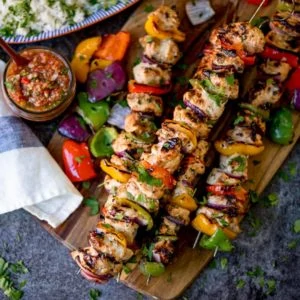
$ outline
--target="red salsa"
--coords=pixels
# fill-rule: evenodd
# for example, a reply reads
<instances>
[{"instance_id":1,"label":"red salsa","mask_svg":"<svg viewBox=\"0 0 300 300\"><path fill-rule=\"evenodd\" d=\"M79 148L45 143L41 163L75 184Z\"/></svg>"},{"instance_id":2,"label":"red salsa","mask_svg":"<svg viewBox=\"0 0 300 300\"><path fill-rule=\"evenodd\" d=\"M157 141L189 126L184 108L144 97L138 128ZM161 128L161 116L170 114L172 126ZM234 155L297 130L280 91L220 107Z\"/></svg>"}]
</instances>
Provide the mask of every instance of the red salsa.
<instances>
[{"instance_id":1,"label":"red salsa","mask_svg":"<svg viewBox=\"0 0 300 300\"><path fill-rule=\"evenodd\" d=\"M7 70L5 84L8 95L17 105L27 110L33 111L44 112L57 106L67 98L69 91L71 78L70 71L67 64L58 56L46 50L40 49L28 49L22 52L22 56L29 59L30 63L26 66L17 66L13 61L9 66Z\"/></svg>"}]
</instances>

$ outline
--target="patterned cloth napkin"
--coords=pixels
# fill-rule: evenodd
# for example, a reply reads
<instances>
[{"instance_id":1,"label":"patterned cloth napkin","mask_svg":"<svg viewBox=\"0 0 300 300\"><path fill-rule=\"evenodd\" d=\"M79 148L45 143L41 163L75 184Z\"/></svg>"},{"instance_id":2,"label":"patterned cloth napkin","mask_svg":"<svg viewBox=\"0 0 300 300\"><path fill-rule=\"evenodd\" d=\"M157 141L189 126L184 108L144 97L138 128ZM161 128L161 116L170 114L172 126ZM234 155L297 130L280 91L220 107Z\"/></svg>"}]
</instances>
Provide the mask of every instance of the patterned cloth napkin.
<instances>
[{"instance_id":1,"label":"patterned cloth napkin","mask_svg":"<svg viewBox=\"0 0 300 300\"><path fill-rule=\"evenodd\" d=\"M80 204L82 200L82 196L77 190L66 176L47 150L29 128L17 116L16 118L4 103L2 90L0 90L0 214L18 209L23 208L40 219L48 222L52 227L56 227L65 221L68 217ZM3 71L5 66L4 62L0 61L0 83L1 85Z\"/></svg>"}]
</instances>

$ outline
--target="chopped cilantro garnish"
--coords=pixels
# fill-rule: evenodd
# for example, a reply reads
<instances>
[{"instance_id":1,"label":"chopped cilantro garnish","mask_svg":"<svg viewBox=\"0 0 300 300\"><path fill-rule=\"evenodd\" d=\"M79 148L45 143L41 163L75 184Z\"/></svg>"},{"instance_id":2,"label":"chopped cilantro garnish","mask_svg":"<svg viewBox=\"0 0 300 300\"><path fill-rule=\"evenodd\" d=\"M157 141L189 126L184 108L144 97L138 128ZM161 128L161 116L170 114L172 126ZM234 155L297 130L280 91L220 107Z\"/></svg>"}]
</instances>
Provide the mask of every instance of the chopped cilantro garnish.
<instances>
[{"instance_id":1,"label":"chopped cilantro garnish","mask_svg":"<svg viewBox=\"0 0 300 300\"><path fill-rule=\"evenodd\" d=\"M232 158L229 163L232 165L233 165L233 169L237 172L243 172L245 170L247 161L247 158L242 156L237 156L233 158ZM237 168L236 166L237 164Z\"/></svg>"},{"instance_id":2,"label":"chopped cilantro garnish","mask_svg":"<svg viewBox=\"0 0 300 300\"><path fill-rule=\"evenodd\" d=\"M155 186L159 187L162 186L162 179L156 178L150 175L146 169L140 165L139 164L136 169L139 175L138 180L147 184L151 186Z\"/></svg>"},{"instance_id":3,"label":"chopped cilantro garnish","mask_svg":"<svg viewBox=\"0 0 300 300\"><path fill-rule=\"evenodd\" d=\"M92 300L96 300L101 296L102 292L100 290L96 289L91 289L89 292L89 299Z\"/></svg>"},{"instance_id":4,"label":"chopped cilantro garnish","mask_svg":"<svg viewBox=\"0 0 300 300\"><path fill-rule=\"evenodd\" d=\"M225 258L221 258L220 263L222 271L223 270L227 267L228 263L228 259L224 257Z\"/></svg>"},{"instance_id":5,"label":"chopped cilantro garnish","mask_svg":"<svg viewBox=\"0 0 300 300\"><path fill-rule=\"evenodd\" d=\"M236 288L239 289L244 287L246 283L243 279L239 279L236 283Z\"/></svg>"},{"instance_id":6,"label":"chopped cilantro garnish","mask_svg":"<svg viewBox=\"0 0 300 300\"><path fill-rule=\"evenodd\" d=\"M25 265L24 265L23 261L20 260L15 263L10 265L10 270L14 273L25 274L29 272Z\"/></svg>"},{"instance_id":7,"label":"chopped cilantro garnish","mask_svg":"<svg viewBox=\"0 0 300 300\"><path fill-rule=\"evenodd\" d=\"M151 4L147 5L144 7L144 12L149 13L153 11L154 11L154 6Z\"/></svg>"},{"instance_id":8,"label":"chopped cilantro garnish","mask_svg":"<svg viewBox=\"0 0 300 300\"><path fill-rule=\"evenodd\" d=\"M300 219L297 219L294 223L293 229L295 233L300 233Z\"/></svg>"},{"instance_id":9,"label":"chopped cilantro garnish","mask_svg":"<svg viewBox=\"0 0 300 300\"><path fill-rule=\"evenodd\" d=\"M141 58L139 57L137 57L134 62L133 65L134 66L135 66L141 63Z\"/></svg>"},{"instance_id":10,"label":"chopped cilantro garnish","mask_svg":"<svg viewBox=\"0 0 300 300\"><path fill-rule=\"evenodd\" d=\"M295 249L297 246L299 241L297 240L292 240L292 241L288 243L288 248L291 249Z\"/></svg>"},{"instance_id":11,"label":"chopped cilantro garnish","mask_svg":"<svg viewBox=\"0 0 300 300\"><path fill-rule=\"evenodd\" d=\"M273 279L269 280L268 279L266 283L267 285L267 295L269 295L273 293L276 289L276 281Z\"/></svg>"},{"instance_id":12,"label":"chopped cilantro garnish","mask_svg":"<svg viewBox=\"0 0 300 300\"><path fill-rule=\"evenodd\" d=\"M260 277L264 275L264 272L260 266L257 266L256 268L251 271L249 271L246 273L248 276L253 278L254 277Z\"/></svg>"},{"instance_id":13,"label":"chopped cilantro garnish","mask_svg":"<svg viewBox=\"0 0 300 300\"><path fill-rule=\"evenodd\" d=\"M232 74L230 75L225 77L226 81L228 84L228 85L233 86L235 81L234 75Z\"/></svg>"},{"instance_id":14,"label":"chopped cilantro garnish","mask_svg":"<svg viewBox=\"0 0 300 300\"><path fill-rule=\"evenodd\" d=\"M123 271L127 274L131 273L132 271L128 266L124 265L123 266Z\"/></svg>"},{"instance_id":15,"label":"chopped cilantro garnish","mask_svg":"<svg viewBox=\"0 0 300 300\"><path fill-rule=\"evenodd\" d=\"M267 196L263 198L263 202L264 206L269 207L277 205L279 201L278 195L276 193L272 193Z\"/></svg>"},{"instance_id":16,"label":"chopped cilantro garnish","mask_svg":"<svg viewBox=\"0 0 300 300\"><path fill-rule=\"evenodd\" d=\"M83 204L86 206L90 207L90 215L97 215L99 212L99 204L98 200L94 197L89 197L91 198L86 198L83 200Z\"/></svg>"},{"instance_id":17,"label":"chopped cilantro garnish","mask_svg":"<svg viewBox=\"0 0 300 300\"><path fill-rule=\"evenodd\" d=\"M239 117L238 115L236 119L235 119L233 124L236 126L237 125L243 122L244 121L244 117L239 115Z\"/></svg>"},{"instance_id":18,"label":"chopped cilantro garnish","mask_svg":"<svg viewBox=\"0 0 300 300\"><path fill-rule=\"evenodd\" d=\"M266 81L266 84L269 85L270 85L274 84L274 80L272 78L268 78Z\"/></svg>"}]
</instances>

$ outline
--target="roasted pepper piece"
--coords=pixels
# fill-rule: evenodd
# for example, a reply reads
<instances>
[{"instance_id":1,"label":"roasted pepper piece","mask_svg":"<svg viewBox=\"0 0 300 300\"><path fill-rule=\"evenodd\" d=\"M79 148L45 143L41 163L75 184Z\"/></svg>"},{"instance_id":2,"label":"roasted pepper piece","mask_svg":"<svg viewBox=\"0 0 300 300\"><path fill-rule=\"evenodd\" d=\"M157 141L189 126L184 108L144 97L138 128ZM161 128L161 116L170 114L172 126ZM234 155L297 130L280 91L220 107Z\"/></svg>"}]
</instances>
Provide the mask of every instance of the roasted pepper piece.
<instances>
[{"instance_id":1,"label":"roasted pepper piece","mask_svg":"<svg viewBox=\"0 0 300 300\"><path fill-rule=\"evenodd\" d=\"M274 115L271 119L269 130L270 136L272 141L278 144L285 145L286 145L292 142L294 134L294 130L291 111L287 108L282 108L280 109L274 113Z\"/></svg>"},{"instance_id":2,"label":"roasted pepper piece","mask_svg":"<svg viewBox=\"0 0 300 300\"><path fill-rule=\"evenodd\" d=\"M62 156L64 165L64 169L66 174L72 182L80 182L89 180L97 176L93 167L93 163L86 143L77 143L71 140L67 140L63 143L62 150Z\"/></svg>"},{"instance_id":3,"label":"roasted pepper piece","mask_svg":"<svg viewBox=\"0 0 300 300\"><path fill-rule=\"evenodd\" d=\"M170 31L164 31L159 29L157 25L157 17L152 15L149 15L145 24L145 31L151 36L160 39L160 40L167 39L171 38L178 42L183 42L185 39L185 33L182 32L177 29L178 30Z\"/></svg>"},{"instance_id":4,"label":"roasted pepper piece","mask_svg":"<svg viewBox=\"0 0 300 300\"><path fill-rule=\"evenodd\" d=\"M93 131L97 131L107 120L109 116L110 111L109 109L109 105L106 101L102 101L94 103L89 102L87 93L79 93L78 98L78 102L79 106L77 107L77 111L83 118L86 123L90 126Z\"/></svg>"},{"instance_id":5,"label":"roasted pepper piece","mask_svg":"<svg viewBox=\"0 0 300 300\"><path fill-rule=\"evenodd\" d=\"M131 208L135 210L142 219L146 221L147 225L147 226L146 230L150 230L153 226L153 220L151 216L147 211L137 204L125 198L120 198L116 197L116 202L120 205L126 206Z\"/></svg>"},{"instance_id":6,"label":"roasted pepper piece","mask_svg":"<svg viewBox=\"0 0 300 300\"><path fill-rule=\"evenodd\" d=\"M136 83L136 81L134 80L130 80L128 83L128 89L129 93L147 93L155 95L163 95L169 93L171 90L171 85L159 87L150 86Z\"/></svg>"},{"instance_id":7,"label":"roasted pepper piece","mask_svg":"<svg viewBox=\"0 0 300 300\"><path fill-rule=\"evenodd\" d=\"M190 211L195 211L197 208L197 204L193 197L188 194L184 193L184 194L179 195L171 199L170 202L171 203L175 205L177 205L181 207L189 210Z\"/></svg>"},{"instance_id":8,"label":"roasted pepper piece","mask_svg":"<svg viewBox=\"0 0 300 300\"><path fill-rule=\"evenodd\" d=\"M219 227L217 224L213 223L203 214L198 214L191 224L192 224L193 228L207 235L211 236L217 231ZM234 232L227 228L222 228L222 230L226 235L228 237L231 239L232 239L236 238L237 234L237 233Z\"/></svg>"},{"instance_id":9,"label":"roasted pepper piece","mask_svg":"<svg viewBox=\"0 0 300 300\"><path fill-rule=\"evenodd\" d=\"M127 245L127 241L124 235L120 232L114 229L111 225L100 222L97 223L96 229L98 233L113 234L121 245L123 245L126 249Z\"/></svg>"},{"instance_id":10,"label":"roasted pepper piece","mask_svg":"<svg viewBox=\"0 0 300 300\"><path fill-rule=\"evenodd\" d=\"M93 137L90 143L90 150L94 157L107 157L111 156L114 152L112 148L112 144L115 139L117 138L118 134L117 130L113 127L101 127Z\"/></svg>"},{"instance_id":11,"label":"roasted pepper piece","mask_svg":"<svg viewBox=\"0 0 300 300\"><path fill-rule=\"evenodd\" d=\"M97 69L104 69L113 63L111 62L113 61L101 59L95 59L91 62L90 66L90 70L89 71L91 72Z\"/></svg>"},{"instance_id":12,"label":"roasted pepper piece","mask_svg":"<svg viewBox=\"0 0 300 300\"><path fill-rule=\"evenodd\" d=\"M163 264L162 263L152 262L144 262L140 264L140 271L146 276L150 276L157 277L164 273L165 272L165 268Z\"/></svg>"},{"instance_id":13,"label":"roasted pepper piece","mask_svg":"<svg viewBox=\"0 0 300 300\"><path fill-rule=\"evenodd\" d=\"M127 32L122 32L122 31L115 34L111 34L104 36L103 40L100 46L96 52L94 54L95 57L106 60L115 61L119 61L123 60L130 43L130 34Z\"/></svg>"},{"instance_id":14,"label":"roasted pepper piece","mask_svg":"<svg viewBox=\"0 0 300 300\"><path fill-rule=\"evenodd\" d=\"M215 145L216 150L223 155L228 156L237 153L252 156L256 155L260 153L264 150L264 146L257 146L240 143L238 143L230 144L225 141L221 140L217 140L214 145Z\"/></svg>"},{"instance_id":15,"label":"roasted pepper piece","mask_svg":"<svg viewBox=\"0 0 300 300\"><path fill-rule=\"evenodd\" d=\"M219 251L224 251L228 252L232 250L233 248L233 244L232 246L231 242L224 232L219 227L211 237L210 237L206 235L203 236L200 241L199 245L204 248L207 249L213 250L217 249Z\"/></svg>"},{"instance_id":16,"label":"roasted pepper piece","mask_svg":"<svg viewBox=\"0 0 300 300\"><path fill-rule=\"evenodd\" d=\"M98 48L101 43L102 39L100 36L99 37L95 37L89 38L80 42L78 46L76 47L75 52L73 58L71 62L71 66L76 78L79 82L83 83L86 81L89 70L90 69L89 62L94 53Z\"/></svg>"},{"instance_id":17,"label":"roasted pepper piece","mask_svg":"<svg viewBox=\"0 0 300 300\"><path fill-rule=\"evenodd\" d=\"M106 159L102 159L100 163L100 166L103 171L111 177L116 180L122 183L127 183L131 176L131 174L123 170L121 170L116 166L111 163L107 160Z\"/></svg>"},{"instance_id":18,"label":"roasted pepper piece","mask_svg":"<svg viewBox=\"0 0 300 300\"><path fill-rule=\"evenodd\" d=\"M299 81L300 75L300 67L298 67L292 74L287 82L286 87L288 90L292 91L296 89L300 89L300 79Z\"/></svg>"}]
</instances>

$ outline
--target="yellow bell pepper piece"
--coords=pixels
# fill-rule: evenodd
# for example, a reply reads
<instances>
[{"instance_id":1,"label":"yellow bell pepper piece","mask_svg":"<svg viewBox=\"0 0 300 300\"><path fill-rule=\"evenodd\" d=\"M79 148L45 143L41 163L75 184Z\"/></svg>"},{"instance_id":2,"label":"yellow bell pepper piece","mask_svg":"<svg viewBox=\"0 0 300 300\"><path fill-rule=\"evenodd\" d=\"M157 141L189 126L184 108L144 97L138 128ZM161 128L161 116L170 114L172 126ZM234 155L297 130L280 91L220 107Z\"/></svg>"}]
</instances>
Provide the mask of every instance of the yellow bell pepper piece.
<instances>
[{"instance_id":1,"label":"yellow bell pepper piece","mask_svg":"<svg viewBox=\"0 0 300 300\"><path fill-rule=\"evenodd\" d=\"M211 236L216 232L219 227L217 224L211 223L209 219L203 214L198 214L191 224L192 224L193 228L207 235ZM236 238L237 234L237 233L234 232L227 228L222 228L220 227L226 235L228 238L232 239Z\"/></svg>"},{"instance_id":2,"label":"yellow bell pepper piece","mask_svg":"<svg viewBox=\"0 0 300 300\"><path fill-rule=\"evenodd\" d=\"M93 71L97 69L104 69L113 63L113 61L101 59L94 59L91 63L90 68L90 72Z\"/></svg>"},{"instance_id":3,"label":"yellow bell pepper piece","mask_svg":"<svg viewBox=\"0 0 300 300\"><path fill-rule=\"evenodd\" d=\"M183 124L182 123L171 120L166 120L163 122L168 123L168 126L176 131L179 131L188 136L195 148L197 145L197 138L193 131L192 131Z\"/></svg>"},{"instance_id":4,"label":"yellow bell pepper piece","mask_svg":"<svg viewBox=\"0 0 300 300\"><path fill-rule=\"evenodd\" d=\"M264 146L246 145L248 144L239 143L229 144L225 141L221 140L217 140L214 145L217 151L223 155L228 156L237 153L245 155L252 156L256 155L260 153L264 150Z\"/></svg>"},{"instance_id":5,"label":"yellow bell pepper piece","mask_svg":"<svg viewBox=\"0 0 300 300\"><path fill-rule=\"evenodd\" d=\"M144 219L147 223L147 227L146 230L151 230L153 226L153 220L150 214L143 208L137 204L125 198L120 198L116 197L116 201L118 204L126 206L131 208L137 212L140 217Z\"/></svg>"},{"instance_id":6,"label":"yellow bell pepper piece","mask_svg":"<svg viewBox=\"0 0 300 300\"><path fill-rule=\"evenodd\" d=\"M105 159L102 159L100 163L100 166L103 171L111 177L116 180L122 183L127 183L131 176L131 174L127 173L126 172L119 169L118 168L118 167L112 164Z\"/></svg>"},{"instance_id":7,"label":"yellow bell pepper piece","mask_svg":"<svg viewBox=\"0 0 300 300\"><path fill-rule=\"evenodd\" d=\"M145 31L151 36L162 40L165 39L171 38L178 42L183 42L185 39L185 33L182 32L177 29L178 30L170 31L164 31L159 29L156 24L156 17L152 15L150 15L147 19L146 23L145 24Z\"/></svg>"},{"instance_id":8,"label":"yellow bell pepper piece","mask_svg":"<svg viewBox=\"0 0 300 300\"><path fill-rule=\"evenodd\" d=\"M127 242L125 236L120 232L119 232L112 227L111 225L103 223L104 222L98 222L96 229L101 232L114 235L119 243L126 248L127 246Z\"/></svg>"},{"instance_id":9,"label":"yellow bell pepper piece","mask_svg":"<svg viewBox=\"0 0 300 300\"><path fill-rule=\"evenodd\" d=\"M195 211L197 208L197 204L193 197L192 197L188 194L184 193L171 199L170 202L171 203L177 205L181 207L189 210L190 211Z\"/></svg>"},{"instance_id":10,"label":"yellow bell pepper piece","mask_svg":"<svg viewBox=\"0 0 300 300\"><path fill-rule=\"evenodd\" d=\"M76 78L80 83L84 83L87 79L87 76L90 70L90 68L89 63L91 58L101 43L102 39L100 36L98 37L89 38L80 42L78 46L76 47L75 52L73 58L71 62L71 67L74 73Z\"/></svg>"}]
</instances>

